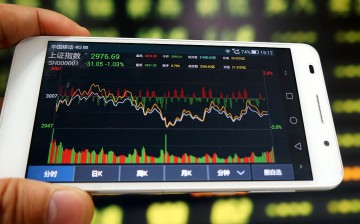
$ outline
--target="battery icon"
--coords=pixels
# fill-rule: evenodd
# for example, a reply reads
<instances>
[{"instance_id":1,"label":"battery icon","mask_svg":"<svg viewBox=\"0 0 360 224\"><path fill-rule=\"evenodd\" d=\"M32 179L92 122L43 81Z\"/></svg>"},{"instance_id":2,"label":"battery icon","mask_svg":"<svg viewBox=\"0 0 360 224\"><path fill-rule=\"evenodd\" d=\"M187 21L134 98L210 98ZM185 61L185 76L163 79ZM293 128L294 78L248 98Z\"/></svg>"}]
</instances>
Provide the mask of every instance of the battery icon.
<instances>
[{"instance_id":1,"label":"battery icon","mask_svg":"<svg viewBox=\"0 0 360 224\"><path fill-rule=\"evenodd\" d=\"M251 54L257 55L258 53L259 55L259 51L257 50L251 50Z\"/></svg>"}]
</instances>

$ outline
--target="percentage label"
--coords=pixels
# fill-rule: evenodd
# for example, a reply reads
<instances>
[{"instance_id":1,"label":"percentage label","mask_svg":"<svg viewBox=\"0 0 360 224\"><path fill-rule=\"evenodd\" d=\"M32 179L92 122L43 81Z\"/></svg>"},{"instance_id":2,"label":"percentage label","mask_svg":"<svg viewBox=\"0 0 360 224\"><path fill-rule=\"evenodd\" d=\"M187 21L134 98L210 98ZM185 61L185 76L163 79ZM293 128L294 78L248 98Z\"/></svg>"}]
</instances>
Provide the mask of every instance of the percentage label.
<instances>
[{"instance_id":1,"label":"percentage label","mask_svg":"<svg viewBox=\"0 0 360 224\"><path fill-rule=\"evenodd\" d=\"M267 71L263 70L263 75L266 76L272 76L273 74L273 72L271 71Z\"/></svg>"},{"instance_id":2,"label":"percentage label","mask_svg":"<svg viewBox=\"0 0 360 224\"><path fill-rule=\"evenodd\" d=\"M278 124L273 124L275 125L271 125L271 129L274 130L282 130L282 125Z\"/></svg>"}]
</instances>

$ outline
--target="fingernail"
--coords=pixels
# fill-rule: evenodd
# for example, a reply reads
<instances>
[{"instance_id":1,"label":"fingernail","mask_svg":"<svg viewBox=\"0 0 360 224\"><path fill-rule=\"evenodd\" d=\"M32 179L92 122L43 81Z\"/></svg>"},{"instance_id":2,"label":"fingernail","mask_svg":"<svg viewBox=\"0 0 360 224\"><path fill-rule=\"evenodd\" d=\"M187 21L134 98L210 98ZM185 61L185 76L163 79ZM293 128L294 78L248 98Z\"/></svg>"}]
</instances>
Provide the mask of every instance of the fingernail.
<instances>
[{"instance_id":1,"label":"fingernail","mask_svg":"<svg viewBox=\"0 0 360 224\"><path fill-rule=\"evenodd\" d=\"M78 194L74 191L70 190L56 190L53 194L49 204L47 220L47 224L74 224L83 223L82 217L83 211L83 198Z\"/></svg>"}]
</instances>

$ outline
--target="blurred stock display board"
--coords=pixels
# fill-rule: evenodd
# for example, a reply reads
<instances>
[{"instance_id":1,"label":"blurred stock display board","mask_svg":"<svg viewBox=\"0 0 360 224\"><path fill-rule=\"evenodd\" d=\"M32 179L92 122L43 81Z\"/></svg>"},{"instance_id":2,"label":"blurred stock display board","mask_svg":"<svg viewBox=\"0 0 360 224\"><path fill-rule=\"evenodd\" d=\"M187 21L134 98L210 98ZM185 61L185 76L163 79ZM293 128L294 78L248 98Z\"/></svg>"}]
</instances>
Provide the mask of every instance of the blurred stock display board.
<instances>
[{"instance_id":1,"label":"blurred stock display board","mask_svg":"<svg viewBox=\"0 0 360 224\"><path fill-rule=\"evenodd\" d=\"M253 41L296 42L308 43L318 50L321 58L332 108L344 165L345 173L343 182L337 189L326 192L289 193L275 194L242 194L230 195L192 194L158 195L134 195L94 197L96 208L93 223L265 223L300 223L307 222L360 223L360 69L360 0L266 0L262 1L240 0L80 0L55 0L51 1L31 0L0 0L0 3L11 3L46 8L62 13L91 30L93 36L195 39ZM12 57L12 49L0 51L0 97L4 94Z\"/></svg>"}]
</instances>

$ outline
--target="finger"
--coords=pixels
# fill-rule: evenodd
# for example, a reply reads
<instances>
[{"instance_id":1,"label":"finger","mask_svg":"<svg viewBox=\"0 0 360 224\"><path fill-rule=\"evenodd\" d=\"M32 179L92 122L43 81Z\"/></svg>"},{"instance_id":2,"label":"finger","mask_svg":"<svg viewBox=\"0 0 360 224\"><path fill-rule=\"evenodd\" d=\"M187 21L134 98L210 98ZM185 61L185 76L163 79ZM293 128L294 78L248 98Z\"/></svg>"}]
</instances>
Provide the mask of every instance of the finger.
<instances>
[{"instance_id":1,"label":"finger","mask_svg":"<svg viewBox=\"0 0 360 224\"><path fill-rule=\"evenodd\" d=\"M7 4L0 4L0 49L11 47L23 39L33 36L45 35L62 36L88 36L90 35L89 31L63 15L49 10L29 7Z\"/></svg>"},{"instance_id":2,"label":"finger","mask_svg":"<svg viewBox=\"0 0 360 224\"><path fill-rule=\"evenodd\" d=\"M93 213L93 203L90 196L86 192L73 188L64 187L36 181L21 179L2 179L0 182L0 223L47 223L51 224L66 223L68 224L77 223L81 224L90 223Z\"/></svg>"}]
</instances>

